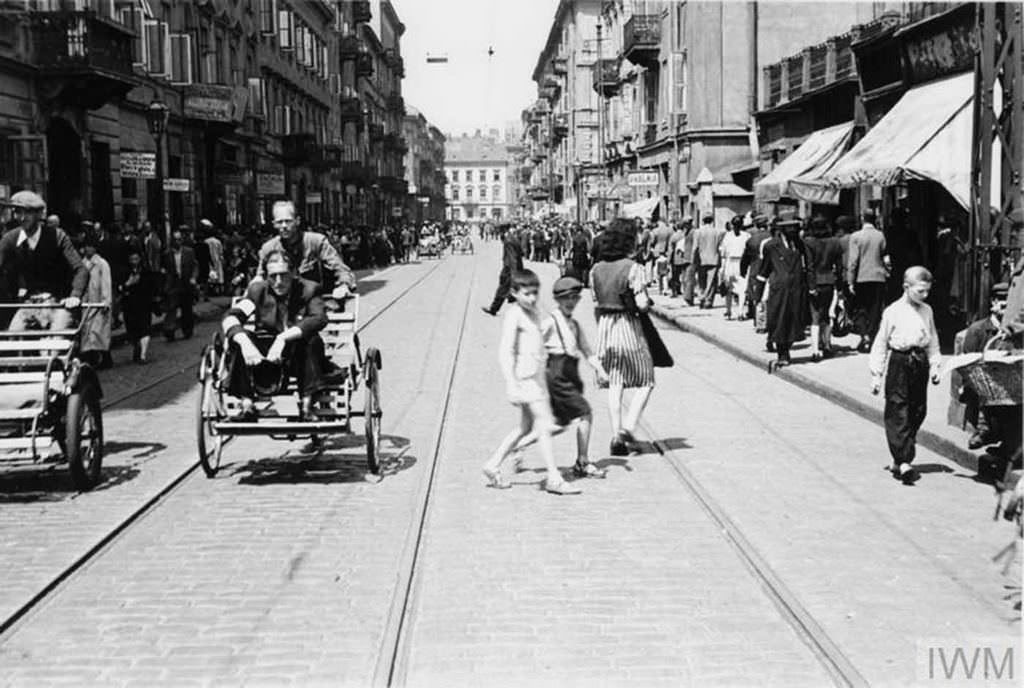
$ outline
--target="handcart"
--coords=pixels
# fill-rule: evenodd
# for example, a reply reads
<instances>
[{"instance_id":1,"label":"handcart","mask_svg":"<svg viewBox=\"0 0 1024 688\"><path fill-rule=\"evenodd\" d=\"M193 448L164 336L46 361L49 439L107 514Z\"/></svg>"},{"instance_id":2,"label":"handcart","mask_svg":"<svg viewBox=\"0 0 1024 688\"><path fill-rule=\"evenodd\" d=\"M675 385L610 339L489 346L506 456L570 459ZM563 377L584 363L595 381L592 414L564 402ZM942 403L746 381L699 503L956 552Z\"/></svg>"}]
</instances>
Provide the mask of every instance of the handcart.
<instances>
[{"instance_id":1,"label":"handcart","mask_svg":"<svg viewBox=\"0 0 1024 688\"><path fill-rule=\"evenodd\" d=\"M87 491L100 483L103 454L102 390L97 373L90 365L79 359L80 336L86 316L75 328L56 330L48 329L0 330L0 470L38 469L66 463L73 484L79 491ZM2 303L0 313L28 309L43 313L64 307L59 304L41 303ZM81 314L109 308L106 304L87 303L81 305Z\"/></svg>"},{"instance_id":2,"label":"handcart","mask_svg":"<svg viewBox=\"0 0 1024 688\"><path fill-rule=\"evenodd\" d=\"M345 374L321 392L314 401L311 417L306 418L302 412L296 380L290 375L276 394L255 397L256 417L240 420L241 401L227 393L230 342L218 331L202 353L198 373L200 389L196 415L198 453L202 468L208 477L214 477L221 466L223 453L227 444L238 436L268 436L274 439L291 441L352 434L352 417L362 417L366 442L366 458L369 471L379 475L381 468L380 444L381 432L380 375L382 361L380 352L374 347L362 352L357 332L358 296L353 296L345 301L345 311L328 311L328 324L320 333L327 357ZM353 410L353 400L361 383L363 387L362 411ZM251 319L245 327L252 328Z\"/></svg>"}]
</instances>

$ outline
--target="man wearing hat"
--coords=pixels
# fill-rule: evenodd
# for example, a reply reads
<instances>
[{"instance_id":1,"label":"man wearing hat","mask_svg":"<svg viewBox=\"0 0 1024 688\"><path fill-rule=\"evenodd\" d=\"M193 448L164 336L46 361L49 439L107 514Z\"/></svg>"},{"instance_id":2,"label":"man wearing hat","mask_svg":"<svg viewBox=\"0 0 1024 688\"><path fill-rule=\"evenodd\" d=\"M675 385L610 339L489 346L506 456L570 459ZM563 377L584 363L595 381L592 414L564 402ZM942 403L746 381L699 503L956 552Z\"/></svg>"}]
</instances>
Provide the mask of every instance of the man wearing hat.
<instances>
[{"instance_id":1,"label":"man wearing hat","mask_svg":"<svg viewBox=\"0 0 1024 688\"><path fill-rule=\"evenodd\" d=\"M968 440L968 448L975 449L1001 442L1003 446L1011 450L1020 444L1020 408L1012 406L1008 407L981 407L975 395L965 389L962 399L967 405L967 416L974 421L976 430ZM995 284L990 289L990 312L988 316L973 323L967 329L964 337L963 348L964 353L980 352L984 351L989 341L1001 331L1001 320L1006 308L1009 284L1004 282ZM992 348L1006 350L1014 349L1013 337L995 341Z\"/></svg>"},{"instance_id":2,"label":"man wearing hat","mask_svg":"<svg viewBox=\"0 0 1024 688\"><path fill-rule=\"evenodd\" d=\"M772 237L766 216L759 214L753 218L754 230L747 240L740 268L747 280L746 309L746 317L755 319L755 329L760 333L764 332L764 316L756 318L759 306L763 312L763 308L760 304L762 299L765 283L757 278L761 268L764 246Z\"/></svg>"},{"instance_id":3,"label":"man wearing hat","mask_svg":"<svg viewBox=\"0 0 1024 688\"><path fill-rule=\"evenodd\" d=\"M18 297L28 303L47 304L63 303L64 309L22 308L15 313L9 325L9 330L42 329L62 330L70 328L73 318L71 310L79 307L88 281L88 272L70 238L60 228L44 226L45 201L36 193L27 190L15 193L7 203L12 209L18 228L5 234L0 241L0 290L6 298Z\"/></svg>"}]
</instances>

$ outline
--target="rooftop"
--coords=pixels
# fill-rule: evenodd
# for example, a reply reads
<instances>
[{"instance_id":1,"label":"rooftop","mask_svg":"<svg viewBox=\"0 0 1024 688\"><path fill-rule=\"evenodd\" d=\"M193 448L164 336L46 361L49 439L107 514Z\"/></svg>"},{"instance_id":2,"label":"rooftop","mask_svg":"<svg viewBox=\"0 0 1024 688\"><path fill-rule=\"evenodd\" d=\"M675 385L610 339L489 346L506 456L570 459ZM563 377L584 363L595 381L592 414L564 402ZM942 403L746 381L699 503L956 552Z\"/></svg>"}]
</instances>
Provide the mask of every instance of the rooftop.
<instances>
[{"instance_id":1,"label":"rooftop","mask_svg":"<svg viewBox=\"0 0 1024 688\"><path fill-rule=\"evenodd\" d=\"M504 142L490 138L474 136L472 137L452 137L446 142L445 159L446 163L481 163L506 162L510 159L510 155Z\"/></svg>"}]
</instances>

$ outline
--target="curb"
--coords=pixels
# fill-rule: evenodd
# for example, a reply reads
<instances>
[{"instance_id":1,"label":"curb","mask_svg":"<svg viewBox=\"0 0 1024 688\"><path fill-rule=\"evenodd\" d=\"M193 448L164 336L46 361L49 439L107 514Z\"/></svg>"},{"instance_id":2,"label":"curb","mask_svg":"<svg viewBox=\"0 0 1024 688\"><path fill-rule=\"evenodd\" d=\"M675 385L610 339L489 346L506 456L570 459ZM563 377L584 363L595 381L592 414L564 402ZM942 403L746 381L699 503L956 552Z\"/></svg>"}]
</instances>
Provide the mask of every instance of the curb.
<instances>
[{"instance_id":1,"label":"curb","mask_svg":"<svg viewBox=\"0 0 1024 688\"><path fill-rule=\"evenodd\" d=\"M773 376L786 381L858 415L881 427L885 427L882 410L806 375L791 367L786 367L781 370L774 372ZM686 332L692 334L746 362L764 371L767 364L762 358L716 335L691 325L683 318L673 316L660 306L654 303L650 313ZM978 457L970 451L922 427L917 436L918 444L950 460L973 473L978 471Z\"/></svg>"}]
</instances>

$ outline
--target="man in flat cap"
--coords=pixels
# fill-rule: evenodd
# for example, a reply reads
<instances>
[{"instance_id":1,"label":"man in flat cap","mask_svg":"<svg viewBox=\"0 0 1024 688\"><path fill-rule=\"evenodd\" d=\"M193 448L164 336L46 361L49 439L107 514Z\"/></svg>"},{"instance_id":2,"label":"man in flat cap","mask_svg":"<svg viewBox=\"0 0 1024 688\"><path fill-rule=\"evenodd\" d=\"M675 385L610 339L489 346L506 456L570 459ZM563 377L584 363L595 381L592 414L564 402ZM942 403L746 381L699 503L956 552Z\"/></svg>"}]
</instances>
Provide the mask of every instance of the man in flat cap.
<instances>
[{"instance_id":1,"label":"man in flat cap","mask_svg":"<svg viewBox=\"0 0 1024 688\"><path fill-rule=\"evenodd\" d=\"M72 242L65 232L58 227L44 226L45 201L36 193L26 190L15 193L7 202L19 224L17 229L4 235L0 243L0 290L6 298L15 297L29 304L62 304L65 308L22 308L15 313L8 327L11 331L33 329L58 330L69 329L73 321L72 310L78 308L88 280L88 272Z\"/></svg>"}]
</instances>

